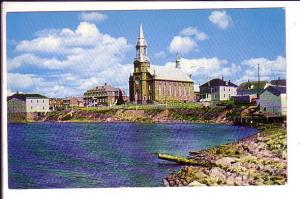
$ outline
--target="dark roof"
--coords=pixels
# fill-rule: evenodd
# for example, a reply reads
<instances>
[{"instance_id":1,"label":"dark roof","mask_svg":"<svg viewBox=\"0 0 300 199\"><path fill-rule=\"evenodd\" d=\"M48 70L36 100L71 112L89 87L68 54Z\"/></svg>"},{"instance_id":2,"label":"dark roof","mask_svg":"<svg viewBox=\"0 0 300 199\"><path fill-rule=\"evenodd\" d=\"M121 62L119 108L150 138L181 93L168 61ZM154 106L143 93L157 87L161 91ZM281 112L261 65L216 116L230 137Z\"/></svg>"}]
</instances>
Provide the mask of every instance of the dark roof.
<instances>
[{"instance_id":1,"label":"dark roof","mask_svg":"<svg viewBox=\"0 0 300 199\"><path fill-rule=\"evenodd\" d=\"M238 86L237 91L252 90L259 90L257 89L261 90L262 88L262 91L268 82L266 81L259 81L261 82L255 81L251 81L253 82L246 82L242 83Z\"/></svg>"},{"instance_id":2,"label":"dark roof","mask_svg":"<svg viewBox=\"0 0 300 199\"><path fill-rule=\"evenodd\" d=\"M201 87L208 87L223 86L227 86L236 87L238 86L229 81L223 81L222 79L216 78L217 79L213 79L208 82L205 83L200 86Z\"/></svg>"},{"instance_id":3,"label":"dark roof","mask_svg":"<svg viewBox=\"0 0 300 199\"><path fill-rule=\"evenodd\" d=\"M277 96L279 96L281 94L285 94L286 92L286 87L279 87L273 86L269 86L264 90L267 91L268 91L273 94Z\"/></svg>"},{"instance_id":4,"label":"dark roof","mask_svg":"<svg viewBox=\"0 0 300 199\"><path fill-rule=\"evenodd\" d=\"M277 79L279 80L271 80L271 82L270 83L275 86L286 86L286 80L284 79L280 80L282 79Z\"/></svg>"},{"instance_id":5,"label":"dark roof","mask_svg":"<svg viewBox=\"0 0 300 199\"><path fill-rule=\"evenodd\" d=\"M111 85L109 85L105 84L107 85L98 86L88 91L99 91L97 90L106 91L117 91L120 89L116 88L115 88Z\"/></svg>"},{"instance_id":6,"label":"dark roof","mask_svg":"<svg viewBox=\"0 0 300 199\"><path fill-rule=\"evenodd\" d=\"M35 99L39 98L37 99L48 99L47 97L39 94L23 94L17 93L13 95L9 97L8 96L8 100L12 99L13 98L19 99L25 101L27 99L33 98Z\"/></svg>"}]
</instances>

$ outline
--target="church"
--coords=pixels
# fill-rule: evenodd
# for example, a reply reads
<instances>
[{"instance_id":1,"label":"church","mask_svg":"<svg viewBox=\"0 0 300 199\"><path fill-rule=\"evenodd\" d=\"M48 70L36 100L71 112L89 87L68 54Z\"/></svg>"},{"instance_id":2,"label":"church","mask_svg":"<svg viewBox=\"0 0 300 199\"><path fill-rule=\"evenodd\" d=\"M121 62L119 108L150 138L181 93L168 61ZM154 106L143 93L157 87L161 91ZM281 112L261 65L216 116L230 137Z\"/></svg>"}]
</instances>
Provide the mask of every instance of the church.
<instances>
[{"instance_id":1,"label":"church","mask_svg":"<svg viewBox=\"0 0 300 199\"><path fill-rule=\"evenodd\" d=\"M136 56L133 63L134 67L133 73L129 76L129 100L134 103L143 104L156 102L160 103L175 102L190 102L194 100L194 83L190 75L185 74L180 67L180 61L177 54L176 58L176 62L174 67L151 67L149 59L147 55L147 45L146 41L144 37L143 28L141 24L138 36L136 46Z\"/></svg>"}]
</instances>

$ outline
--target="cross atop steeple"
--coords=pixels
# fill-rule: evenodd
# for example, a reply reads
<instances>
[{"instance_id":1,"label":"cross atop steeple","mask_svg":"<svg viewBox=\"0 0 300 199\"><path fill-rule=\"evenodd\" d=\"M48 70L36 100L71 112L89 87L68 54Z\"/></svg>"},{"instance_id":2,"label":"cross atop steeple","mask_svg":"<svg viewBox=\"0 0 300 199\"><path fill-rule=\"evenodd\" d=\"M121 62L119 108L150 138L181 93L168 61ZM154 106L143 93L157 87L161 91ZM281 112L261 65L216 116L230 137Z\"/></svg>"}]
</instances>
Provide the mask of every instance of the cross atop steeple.
<instances>
[{"instance_id":1,"label":"cross atop steeple","mask_svg":"<svg viewBox=\"0 0 300 199\"><path fill-rule=\"evenodd\" d=\"M180 68L180 63L179 52L177 52L176 57L176 64L175 68Z\"/></svg>"}]
</instances>

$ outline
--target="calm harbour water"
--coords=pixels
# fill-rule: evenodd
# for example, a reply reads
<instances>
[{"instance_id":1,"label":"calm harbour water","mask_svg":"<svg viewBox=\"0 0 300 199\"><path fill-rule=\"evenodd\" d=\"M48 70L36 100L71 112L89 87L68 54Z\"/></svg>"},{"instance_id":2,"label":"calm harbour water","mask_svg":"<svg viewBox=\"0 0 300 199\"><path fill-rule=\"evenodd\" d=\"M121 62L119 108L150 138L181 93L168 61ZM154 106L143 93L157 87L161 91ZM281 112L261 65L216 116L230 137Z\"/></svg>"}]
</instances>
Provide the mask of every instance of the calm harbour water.
<instances>
[{"instance_id":1,"label":"calm harbour water","mask_svg":"<svg viewBox=\"0 0 300 199\"><path fill-rule=\"evenodd\" d=\"M8 147L9 187L14 189L23 188L65 188L88 187L149 187L162 186L162 179L173 171L178 170L180 166L160 159L154 154L158 152L186 156L189 151L197 150L235 141L256 133L256 129L238 126L207 124L152 124L130 123L32 123L30 124L8 124Z\"/></svg>"}]
</instances>

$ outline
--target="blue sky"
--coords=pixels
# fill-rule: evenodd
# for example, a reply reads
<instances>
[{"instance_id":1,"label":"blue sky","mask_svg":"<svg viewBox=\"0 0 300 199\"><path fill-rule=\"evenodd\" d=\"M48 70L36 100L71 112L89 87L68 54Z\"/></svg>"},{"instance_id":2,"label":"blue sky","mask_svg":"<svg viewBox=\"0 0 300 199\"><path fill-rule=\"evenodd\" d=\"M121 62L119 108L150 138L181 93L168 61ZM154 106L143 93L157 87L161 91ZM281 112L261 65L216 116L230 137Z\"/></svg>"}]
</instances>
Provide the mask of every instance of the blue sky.
<instances>
[{"instance_id":1,"label":"blue sky","mask_svg":"<svg viewBox=\"0 0 300 199\"><path fill-rule=\"evenodd\" d=\"M284 9L233 9L211 10L160 10L146 11L56 12L8 13L7 20L8 93L19 91L45 94L49 97L81 96L85 90L106 83L128 90L128 77L133 68L132 64L135 54L135 44L138 32L139 24L143 24L144 32L148 46L148 55L152 65L159 67L173 67L177 50L180 54L182 70L187 73L192 75L195 84L202 84L209 79L223 76L237 84L249 80L256 80L256 66L260 63L262 79L271 80L280 77L285 78L286 65L285 54L285 14Z\"/></svg>"}]
</instances>

